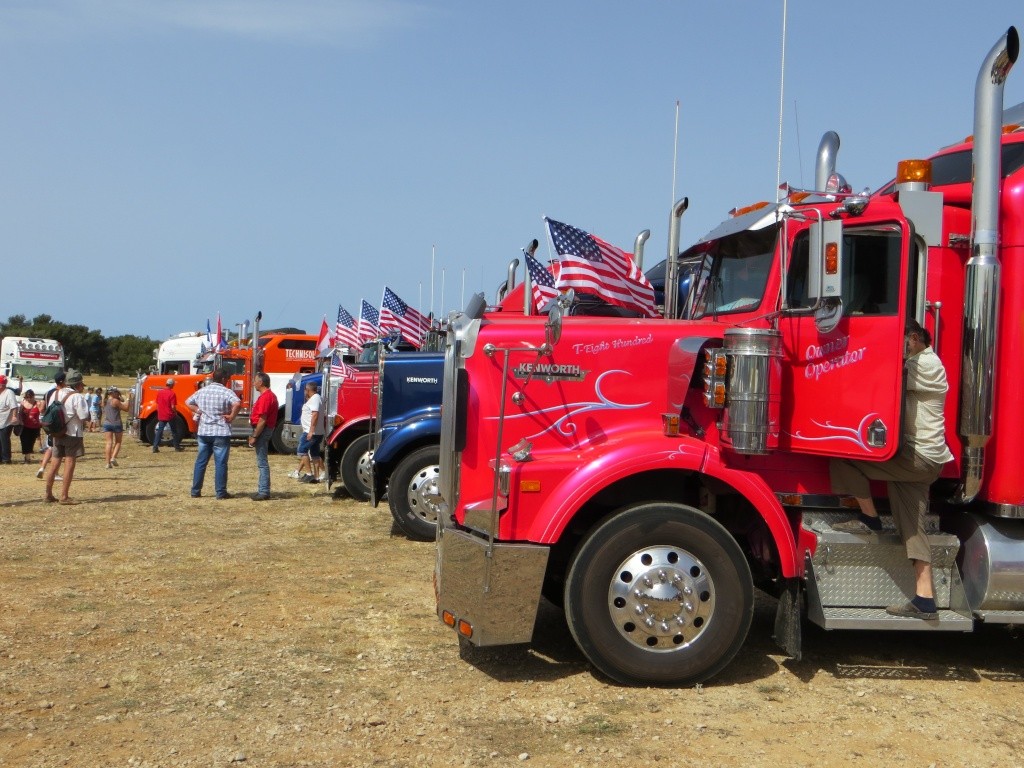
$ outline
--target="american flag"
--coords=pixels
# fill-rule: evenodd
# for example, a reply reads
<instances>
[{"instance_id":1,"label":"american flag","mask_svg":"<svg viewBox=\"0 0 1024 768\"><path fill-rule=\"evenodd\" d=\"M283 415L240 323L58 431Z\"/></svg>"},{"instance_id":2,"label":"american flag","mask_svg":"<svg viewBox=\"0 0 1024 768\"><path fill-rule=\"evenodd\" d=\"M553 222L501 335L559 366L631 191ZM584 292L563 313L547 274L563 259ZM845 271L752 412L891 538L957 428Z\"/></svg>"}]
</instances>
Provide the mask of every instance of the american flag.
<instances>
[{"instance_id":1,"label":"american flag","mask_svg":"<svg viewBox=\"0 0 1024 768\"><path fill-rule=\"evenodd\" d=\"M531 276L534 310L539 312L552 300L559 295L552 272L527 252L526 262Z\"/></svg>"},{"instance_id":2,"label":"american flag","mask_svg":"<svg viewBox=\"0 0 1024 768\"><path fill-rule=\"evenodd\" d=\"M343 307L339 305L338 313L334 337L335 345L340 347L343 346L356 350L360 347L360 342L356 319Z\"/></svg>"},{"instance_id":3,"label":"american flag","mask_svg":"<svg viewBox=\"0 0 1024 768\"><path fill-rule=\"evenodd\" d=\"M344 362L341 355L336 352L332 355L330 369L330 375L344 380L351 375L356 372L356 369Z\"/></svg>"},{"instance_id":4,"label":"american flag","mask_svg":"<svg viewBox=\"0 0 1024 768\"><path fill-rule=\"evenodd\" d=\"M360 343L368 342L377 338L381 334L380 323L380 317L378 311L363 298L361 305L361 310L360 319L358 325L358 338Z\"/></svg>"},{"instance_id":5,"label":"american flag","mask_svg":"<svg viewBox=\"0 0 1024 768\"><path fill-rule=\"evenodd\" d=\"M380 328L385 331L394 328L399 329L403 338L418 348L422 344L423 338L429 329L429 319L416 310L410 307L389 288L385 287L380 313Z\"/></svg>"},{"instance_id":6,"label":"american flag","mask_svg":"<svg viewBox=\"0 0 1024 768\"><path fill-rule=\"evenodd\" d=\"M655 304L653 287L633 260L632 254L627 253L580 229L549 219L545 219L551 240L561 259L561 271L556 284L558 288L576 288L596 295L609 303L640 312L649 317L658 316Z\"/></svg>"}]
</instances>

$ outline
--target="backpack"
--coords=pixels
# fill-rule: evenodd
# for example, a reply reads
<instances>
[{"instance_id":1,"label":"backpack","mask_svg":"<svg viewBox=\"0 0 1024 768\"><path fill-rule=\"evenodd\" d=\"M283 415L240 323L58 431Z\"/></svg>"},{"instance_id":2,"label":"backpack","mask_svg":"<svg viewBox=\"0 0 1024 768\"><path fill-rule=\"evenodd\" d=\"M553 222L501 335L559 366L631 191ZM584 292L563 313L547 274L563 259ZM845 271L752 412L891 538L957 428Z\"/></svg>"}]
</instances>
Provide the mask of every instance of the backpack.
<instances>
[{"instance_id":1,"label":"backpack","mask_svg":"<svg viewBox=\"0 0 1024 768\"><path fill-rule=\"evenodd\" d=\"M64 404L70 395L66 396L63 401L59 401L55 394L52 401L45 409L40 418L40 426L47 435L57 437L64 435L66 430L66 416L64 408Z\"/></svg>"}]
</instances>

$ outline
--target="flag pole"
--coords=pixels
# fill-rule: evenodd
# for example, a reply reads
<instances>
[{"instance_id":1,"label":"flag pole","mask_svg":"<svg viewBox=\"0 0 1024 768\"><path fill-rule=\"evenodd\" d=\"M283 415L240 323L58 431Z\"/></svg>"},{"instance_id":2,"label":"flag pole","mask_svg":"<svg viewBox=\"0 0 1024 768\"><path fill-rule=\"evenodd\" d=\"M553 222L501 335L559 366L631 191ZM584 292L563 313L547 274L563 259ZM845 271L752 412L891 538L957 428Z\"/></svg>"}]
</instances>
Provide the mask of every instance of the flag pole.
<instances>
[{"instance_id":1,"label":"flag pole","mask_svg":"<svg viewBox=\"0 0 1024 768\"><path fill-rule=\"evenodd\" d=\"M674 206L677 198L676 195L677 173L678 153L679 118L680 114L680 102L677 98L675 105L675 121L674 138L673 159L672 182L672 194L670 206Z\"/></svg>"},{"instance_id":2,"label":"flag pole","mask_svg":"<svg viewBox=\"0 0 1024 768\"><path fill-rule=\"evenodd\" d=\"M430 308L431 316L434 311L434 275L435 267L436 245L432 245L431 266L431 273ZM420 305L422 308L422 295L420 298Z\"/></svg>"}]
</instances>

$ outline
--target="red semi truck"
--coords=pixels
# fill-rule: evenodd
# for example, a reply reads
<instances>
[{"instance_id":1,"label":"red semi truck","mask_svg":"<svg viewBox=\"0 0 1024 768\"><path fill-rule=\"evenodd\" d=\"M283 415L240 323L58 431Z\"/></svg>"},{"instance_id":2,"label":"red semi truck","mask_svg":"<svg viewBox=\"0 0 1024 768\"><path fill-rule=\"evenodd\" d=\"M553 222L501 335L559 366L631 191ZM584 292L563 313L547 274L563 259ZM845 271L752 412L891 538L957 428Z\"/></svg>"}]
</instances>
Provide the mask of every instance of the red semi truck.
<instances>
[{"instance_id":1,"label":"red semi truck","mask_svg":"<svg viewBox=\"0 0 1024 768\"><path fill-rule=\"evenodd\" d=\"M827 133L819 149L814 188L730 219L680 255L677 245L682 205L673 210L664 319L577 318L566 313L568 296L545 317L469 311L452 319L446 352L439 488L441 507L435 584L438 616L465 643L483 646L530 642L542 594L563 606L571 635L593 665L615 680L631 684L690 684L714 676L739 651L751 624L755 585L778 597L775 638L790 655L800 657L802 615L823 628L968 632L985 623L1024 624L1024 479L1020 433L1024 407L1015 385L1024 360L1019 318L1024 308L1024 128L1003 125L1002 85L1020 50L1013 27L991 50L977 79L974 137L921 161L901 163L896 180L873 194L853 194L834 169L839 137ZM884 607L914 595L914 573L890 522L881 535L858 535L831 528L856 513L855 502L832 491L828 466L834 457L880 462L896 455L901 444L905 323L913 317L928 329L947 373L946 440L954 456L934 486L928 520L938 618L927 620L890 615ZM673 288L684 271L693 281L684 301ZM885 485L875 483L872 494L885 509Z\"/></svg>"}]
</instances>

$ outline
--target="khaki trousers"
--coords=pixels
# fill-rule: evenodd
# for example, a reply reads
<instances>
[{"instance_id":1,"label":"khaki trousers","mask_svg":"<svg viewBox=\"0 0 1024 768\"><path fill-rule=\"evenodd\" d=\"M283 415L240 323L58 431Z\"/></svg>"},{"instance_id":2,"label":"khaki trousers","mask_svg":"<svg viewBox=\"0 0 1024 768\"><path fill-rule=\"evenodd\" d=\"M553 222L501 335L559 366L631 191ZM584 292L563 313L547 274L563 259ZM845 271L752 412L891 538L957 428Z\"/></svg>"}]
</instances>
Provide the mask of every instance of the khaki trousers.
<instances>
[{"instance_id":1,"label":"khaki trousers","mask_svg":"<svg viewBox=\"0 0 1024 768\"><path fill-rule=\"evenodd\" d=\"M870 498L870 480L886 481L890 505L897 530L906 546L908 558L930 563L931 555L924 528L924 519L929 507L929 487L939 476L942 466L916 454L911 447L905 445L893 459L882 462L834 459L830 463L830 473L833 492L863 498Z\"/></svg>"}]
</instances>

